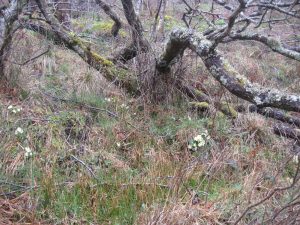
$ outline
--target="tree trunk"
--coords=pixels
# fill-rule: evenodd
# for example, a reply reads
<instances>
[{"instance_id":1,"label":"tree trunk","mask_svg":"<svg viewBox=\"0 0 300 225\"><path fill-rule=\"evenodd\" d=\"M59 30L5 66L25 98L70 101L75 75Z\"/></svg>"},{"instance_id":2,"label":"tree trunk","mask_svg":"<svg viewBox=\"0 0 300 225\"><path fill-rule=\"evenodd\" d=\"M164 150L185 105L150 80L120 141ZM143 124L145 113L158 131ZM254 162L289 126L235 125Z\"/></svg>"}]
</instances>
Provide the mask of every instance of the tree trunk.
<instances>
[{"instance_id":1,"label":"tree trunk","mask_svg":"<svg viewBox=\"0 0 300 225\"><path fill-rule=\"evenodd\" d=\"M129 45L116 54L116 55L113 59L113 61L120 61L124 63L133 58L139 53L137 52L146 52L149 50L150 46L148 42L144 37L143 32L143 28L141 23L138 17L135 12L132 0L121 0L126 18L128 22L131 27L132 41Z\"/></svg>"},{"instance_id":2,"label":"tree trunk","mask_svg":"<svg viewBox=\"0 0 300 225\"><path fill-rule=\"evenodd\" d=\"M0 79L5 79L5 61L8 59L12 42L12 37L14 33L14 23L17 21L18 17L26 3L26 1L24 0L20 1L16 0L12 0L9 4L2 8L0 12Z\"/></svg>"},{"instance_id":3,"label":"tree trunk","mask_svg":"<svg viewBox=\"0 0 300 225\"><path fill-rule=\"evenodd\" d=\"M117 36L120 29L121 29L121 24L122 26L121 20L118 15L114 12L110 6L101 0L96 0L96 2L104 11L114 22L114 24L111 31L112 35L115 37Z\"/></svg>"}]
</instances>

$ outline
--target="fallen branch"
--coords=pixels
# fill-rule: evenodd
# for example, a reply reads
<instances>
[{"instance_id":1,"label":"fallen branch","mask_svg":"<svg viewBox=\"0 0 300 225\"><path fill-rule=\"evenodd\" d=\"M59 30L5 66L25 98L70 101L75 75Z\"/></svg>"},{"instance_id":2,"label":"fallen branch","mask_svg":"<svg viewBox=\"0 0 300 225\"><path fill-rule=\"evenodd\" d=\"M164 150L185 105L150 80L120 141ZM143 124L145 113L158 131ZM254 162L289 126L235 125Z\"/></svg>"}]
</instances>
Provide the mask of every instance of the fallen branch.
<instances>
[{"instance_id":1,"label":"fallen branch","mask_svg":"<svg viewBox=\"0 0 300 225\"><path fill-rule=\"evenodd\" d=\"M238 97L248 101L259 107L272 107L289 111L293 111L300 112L300 96L293 94L288 94L278 90L260 86L260 85L251 83L248 79L237 72L214 48L214 42L206 39L204 36L194 33L190 30L180 29L175 29L170 35L169 41L167 43L166 47L157 64L157 69L161 71L167 71L174 60L188 47L193 51L195 51L202 60L212 76L223 86L230 92Z\"/></svg>"},{"instance_id":2,"label":"fallen branch","mask_svg":"<svg viewBox=\"0 0 300 225\"><path fill-rule=\"evenodd\" d=\"M295 129L289 126L285 125L275 125L273 129L275 134L288 138L294 139L294 140L298 141L299 144L300 142L300 129Z\"/></svg>"}]
</instances>

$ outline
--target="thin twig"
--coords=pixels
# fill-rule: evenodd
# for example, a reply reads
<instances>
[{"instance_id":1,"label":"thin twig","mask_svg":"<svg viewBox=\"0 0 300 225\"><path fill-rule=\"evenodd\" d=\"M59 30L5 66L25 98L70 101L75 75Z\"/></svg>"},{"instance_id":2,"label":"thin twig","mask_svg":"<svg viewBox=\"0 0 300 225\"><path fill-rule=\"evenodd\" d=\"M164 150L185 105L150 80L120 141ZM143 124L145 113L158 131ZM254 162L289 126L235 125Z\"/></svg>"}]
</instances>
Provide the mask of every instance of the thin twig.
<instances>
[{"instance_id":1,"label":"thin twig","mask_svg":"<svg viewBox=\"0 0 300 225\"><path fill-rule=\"evenodd\" d=\"M92 169L84 162L75 156L73 155L71 155L71 159L72 158L81 164L90 172L94 179L98 180L98 179Z\"/></svg>"},{"instance_id":2,"label":"thin twig","mask_svg":"<svg viewBox=\"0 0 300 225\"><path fill-rule=\"evenodd\" d=\"M286 187L280 187L276 188L267 195L266 197L255 203L254 203L247 207L237 220L233 223L233 225L237 225L241 220L247 213L250 209L254 208L271 198L276 192L280 191L284 191L294 187L296 183L297 183L299 179L298 174L299 176L300 166L300 162L299 160L295 174L293 178L293 180L292 184Z\"/></svg>"}]
</instances>

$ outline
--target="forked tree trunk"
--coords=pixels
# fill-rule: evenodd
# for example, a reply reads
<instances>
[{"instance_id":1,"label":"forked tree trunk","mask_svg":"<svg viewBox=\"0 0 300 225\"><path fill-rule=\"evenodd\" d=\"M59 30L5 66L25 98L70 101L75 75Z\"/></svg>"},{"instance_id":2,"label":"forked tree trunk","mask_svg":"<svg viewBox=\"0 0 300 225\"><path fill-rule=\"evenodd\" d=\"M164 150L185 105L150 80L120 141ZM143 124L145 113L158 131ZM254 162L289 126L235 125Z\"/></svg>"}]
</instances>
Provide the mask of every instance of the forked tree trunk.
<instances>
[{"instance_id":1,"label":"forked tree trunk","mask_svg":"<svg viewBox=\"0 0 300 225\"><path fill-rule=\"evenodd\" d=\"M133 5L132 0L121 0L126 18L128 22L131 27L131 32L132 40L130 44L126 47L116 54L113 60L116 61L120 61L124 63L131 59L133 59L138 53L139 52L145 52L149 50L150 46L148 42L144 37L143 32L143 28L141 23L134 9Z\"/></svg>"},{"instance_id":2,"label":"forked tree trunk","mask_svg":"<svg viewBox=\"0 0 300 225\"><path fill-rule=\"evenodd\" d=\"M293 94L289 94L275 89L262 87L252 83L246 78L237 72L215 49L215 45L214 41L208 40L204 36L194 33L190 30L180 29L176 29L171 33L165 50L162 54L156 65L157 72L156 75L164 79L165 74L169 75L170 65L176 62L176 58L180 57L187 47L196 53L200 57L211 74L216 80L230 92L238 97L248 101L259 107L272 107L291 111L300 112L300 96ZM89 64L100 71L104 72L104 76L111 80L118 79L126 89L126 84L131 88L138 88L126 79L119 80L118 72L112 72L116 70L114 63L108 61L94 52L78 38L73 36L67 32L63 32L61 27L47 10L44 0L37 0L40 8L43 14L55 33L68 47L76 52ZM142 33L142 27L134 11L132 1L130 0L122 0L123 5L126 17L133 30L133 41L140 41L139 33ZM172 82L176 83L173 78Z\"/></svg>"}]
</instances>

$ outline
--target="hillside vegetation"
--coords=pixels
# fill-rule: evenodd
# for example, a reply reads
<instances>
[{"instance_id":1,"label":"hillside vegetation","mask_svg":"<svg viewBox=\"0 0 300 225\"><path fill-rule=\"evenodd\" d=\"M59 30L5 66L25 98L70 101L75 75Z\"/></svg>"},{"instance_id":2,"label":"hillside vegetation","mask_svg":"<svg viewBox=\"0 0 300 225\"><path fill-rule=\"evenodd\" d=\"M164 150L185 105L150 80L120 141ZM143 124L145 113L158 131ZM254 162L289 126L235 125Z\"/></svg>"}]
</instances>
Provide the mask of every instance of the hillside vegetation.
<instances>
[{"instance_id":1,"label":"hillside vegetation","mask_svg":"<svg viewBox=\"0 0 300 225\"><path fill-rule=\"evenodd\" d=\"M162 102L151 103L144 93L137 97L129 94L104 78L101 74L68 48L48 40L33 31L22 29L14 34L9 64L5 71L7 79L0 84L0 224L233 224L244 213L239 224L293 224L288 222L294 218L295 224L300 221L299 195L300 183L299 141L275 134L272 127L283 123L248 110L248 103L229 93L225 88L212 78L202 61L190 50L185 51L182 57L172 69L172 73L184 78L184 83L193 83L194 87L208 94L210 102L198 102L186 96L174 86L166 84L167 96ZM265 46L256 42L234 42L223 44L220 49L231 64L252 82L290 92L300 93L299 62L274 53ZM103 12L71 19L73 29L96 49L100 50L105 57L110 57L112 52L131 40L129 28L124 26L115 39L110 33L113 23ZM166 41L151 42L152 52L140 54L117 71L119 77L135 77L148 72L152 62L151 55L161 51ZM165 22L166 37L176 26L184 25L178 12L171 8L166 9ZM151 29L152 22L145 13L140 18L146 31ZM199 31L206 29L204 24L199 24ZM299 117L299 112L286 114ZM141 71L141 65L147 65L145 71ZM40 57L25 61L41 53ZM220 20L215 23L222 25L224 21Z\"/></svg>"}]
</instances>

